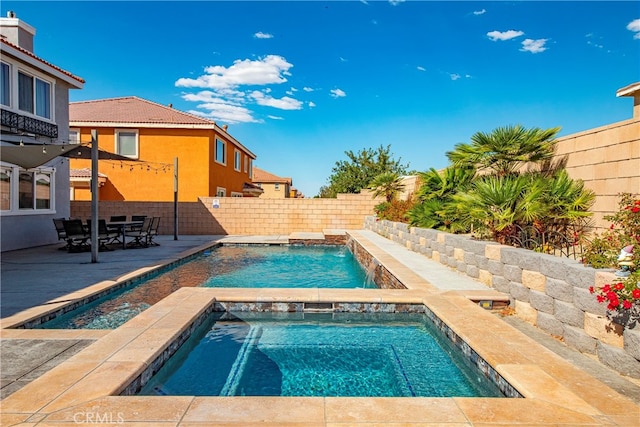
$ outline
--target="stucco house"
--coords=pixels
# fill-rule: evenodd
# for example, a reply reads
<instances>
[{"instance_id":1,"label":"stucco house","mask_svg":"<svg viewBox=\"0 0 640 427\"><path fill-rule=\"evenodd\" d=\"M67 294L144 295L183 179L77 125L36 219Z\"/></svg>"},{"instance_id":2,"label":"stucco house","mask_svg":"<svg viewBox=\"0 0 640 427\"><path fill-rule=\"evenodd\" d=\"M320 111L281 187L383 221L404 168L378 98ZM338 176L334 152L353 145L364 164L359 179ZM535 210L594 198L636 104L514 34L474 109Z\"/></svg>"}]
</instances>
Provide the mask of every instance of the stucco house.
<instances>
[{"instance_id":1,"label":"stucco house","mask_svg":"<svg viewBox=\"0 0 640 427\"><path fill-rule=\"evenodd\" d=\"M99 199L115 201L172 201L174 197L174 170L176 157L178 161L178 201L197 201L198 197L237 197L252 196L259 190L251 185L255 154L228 133L227 126L219 127L215 122L147 100L131 96L70 103L69 133L71 141L83 143L91 141L91 130L96 129L99 149L121 155L134 161L105 160L99 162L99 172L104 179L99 188ZM71 159L71 200L90 200L91 196L86 180L80 170L91 170L91 160Z\"/></svg>"},{"instance_id":2,"label":"stucco house","mask_svg":"<svg viewBox=\"0 0 640 427\"><path fill-rule=\"evenodd\" d=\"M1 250L5 251L54 243L58 241L52 219L56 217L68 217L70 212L69 191L69 162L58 155L64 154L63 143L68 140L68 121L69 89L82 89L84 80L34 54L34 44L35 28L17 18L13 12L9 12L6 18L0 18L0 99L1 121L0 170L0 234Z\"/></svg>"},{"instance_id":3,"label":"stucco house","mask_svg":"<svg viewBox=\"0 0 640 427\"><path fill-rule=\"evenodd\" d=\"M297 197L297 190L292 187L292 179L289 177L280 177L262 169L254 167L253 183L261 188L265 192L259 197L264 198L293 198Z\"/></svg>"}]
</instances>

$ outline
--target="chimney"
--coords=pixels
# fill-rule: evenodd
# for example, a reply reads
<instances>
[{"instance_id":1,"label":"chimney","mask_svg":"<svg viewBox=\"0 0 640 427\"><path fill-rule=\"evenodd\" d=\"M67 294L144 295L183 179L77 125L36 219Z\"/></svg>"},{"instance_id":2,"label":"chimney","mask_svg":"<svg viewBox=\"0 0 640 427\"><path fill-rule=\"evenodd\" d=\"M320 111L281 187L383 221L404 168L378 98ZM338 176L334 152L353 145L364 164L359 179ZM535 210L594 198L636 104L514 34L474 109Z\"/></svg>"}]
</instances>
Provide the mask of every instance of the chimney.
<instances>
[{"instance_id":1,"label":"chimney","mask_svg":"<svg viewBox=\"0 0 640 427\"><path fill-rule=\"evenodd\" d=\"M168 106L168 108L173 108L173 107L172 103L169 103Z\"/></svg>"},{"instance_id":2,"label":"chimney","mask_svg":"<svg viewBox=\"0 0 640 427\"><path fill-rule=\"evenodd\" d=\"M228 126L227 124L226 124L222 126L223 130L226 132L227 132Z\"/></svg>"},{"instance_id":3,"label":"chimney","mask_svg":"<svg viewBox=\"0 0 640 427\"><path fill-rule=\"evenodd\" d=\"M30 52L33 52L33 40L36 32L35 28L24 22L19 20L14 11L7 11L7 18L0 18L0 34L5 37L7 41L24 49Z\"/></svg>"}]
</instances>

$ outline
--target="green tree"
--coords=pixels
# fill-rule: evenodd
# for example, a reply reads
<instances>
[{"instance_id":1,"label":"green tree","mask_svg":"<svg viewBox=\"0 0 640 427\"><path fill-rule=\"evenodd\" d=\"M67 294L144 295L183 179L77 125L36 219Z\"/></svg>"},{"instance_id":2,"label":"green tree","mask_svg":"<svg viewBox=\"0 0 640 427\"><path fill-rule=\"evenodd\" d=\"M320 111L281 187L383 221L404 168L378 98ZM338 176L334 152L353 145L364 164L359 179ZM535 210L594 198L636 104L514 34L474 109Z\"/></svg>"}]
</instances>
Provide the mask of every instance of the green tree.
<instances>
[{"instance_id":1,"label":"green tree","mask_svg":"<svg viewBox=\"0 0 640 427\"><path fill-rule=\"evenodd\" d=\"M375 177L370 184L370 187L373 191L373 198L383 196L388 203L394 200L398 193L404 190L405 187L400 176L395 172L385 172Z\"/></svg>"},{"instance_id":2,"label":"green tree","mask_svg":"<svg viewBox=\"0 0 640 427\"><path fill-rule=\"evenodd\" d=\"M542 129L538 128L527 129L520 125L499 127L489 133L477 132L471 138L471 144L463 143L457 144L453 151L447 152L447 156L454 166L474 166L480 171L495 175L502 176L517 174L521 167L530 163L541 163L549 160L554 156L556 144L555 137L561 128Z\"/></svg>"},{"instance_id":3,"label":"green tree","mask_svg":"<svg viewBox=\"0 0 640 427\"><path fill-rule=\"evenodd\" d=\"M349 160L337 161L328 180L328 184L320 188L319 197L330 197L335 198L338 193L358 193L363 189L369 188L374 178L384 173L395 173L399 175L405 175L408 166L401 163L400 159L396 160L390 152L390 145L385 147L381 146L376 149L364 149L357 153L350 150L345 152Z\"/></svg>"},{"instance_id":4,"label":"green tree","mask_svg":"<svg viewBox=\"0 0 640 427\"><path fill-rule=\"evenodd\" d=\"M408 218L411 225L428 228L440 229L444 231L459 232L466 231L466 227L457 219L456 206L451 196L470 187L476 169L465 167L454 167L450 166L439 172L433 168L419 174L421 184L416 193L417 202L408 213Z\"/></svg>"}]
</instances>

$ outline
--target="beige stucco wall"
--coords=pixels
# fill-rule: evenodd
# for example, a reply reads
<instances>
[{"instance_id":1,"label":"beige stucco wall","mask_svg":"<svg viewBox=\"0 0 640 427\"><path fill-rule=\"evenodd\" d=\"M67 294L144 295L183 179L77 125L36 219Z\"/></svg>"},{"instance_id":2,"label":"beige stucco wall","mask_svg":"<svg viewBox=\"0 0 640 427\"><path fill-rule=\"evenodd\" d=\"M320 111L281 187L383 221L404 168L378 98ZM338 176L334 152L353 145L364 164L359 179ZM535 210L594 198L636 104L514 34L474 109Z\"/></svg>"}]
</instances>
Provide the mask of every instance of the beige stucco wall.
<instances>
[{"instance_id":1,"label":"beige stucco wall","mask_svg":"<svg viewBox=\"0 0 640 427\"><path fill-rule=\"evenodd\" d=\"M178 234L191 235L262 235L288 234L295 232L320 232L326 229L363 229L365 217L373 214L373 207L380 202L373 199L370 194L341 194L335 199L291 199L234 198L230 197L216 198L220 202L218 208L213 207L213 197L200 198L198 202L179 202L178 207ZM173 202L130 202L102 201L99 205L99 218L109 219L112 215L143 215L161 217L159 233L170 235L174 233ZM71 216L84 219L90 218L91 210L91 203L87 201L71 201Z\"/></svg>"},{"instance_id":2,"label":"beige stucco wall","mask_svg":"<svg viewBox=\"0 0 640 427\"><path fill-rule=\"evenodd\" d=\"M289 190L290 188L288 184L282 183L278 183L278 189L276 189L276 184L272 183L261 183L260 185L264 192L258 197L265 199L277 199L288 198L290 197Z\"/></svg>"},{"instance_id":3,"label":"beige stucco wall","mask_svg":"<svg viewBox=\"0 0 640 427\"><path fill-rule=\"evenodd\" d=\"M568 155L567 171L572 178L583 180L586 187L593 190L596 194L596 200L592 210L594 214L593 219L594 226L600 228L608 228L611 223L603 219L603 215L612 214L617 210L619 197L617 195L624 192L635 194L640 194L640 116L635 118L623 121L558 138L557 151L558 156Z\"/></svg>"}]
</instances>

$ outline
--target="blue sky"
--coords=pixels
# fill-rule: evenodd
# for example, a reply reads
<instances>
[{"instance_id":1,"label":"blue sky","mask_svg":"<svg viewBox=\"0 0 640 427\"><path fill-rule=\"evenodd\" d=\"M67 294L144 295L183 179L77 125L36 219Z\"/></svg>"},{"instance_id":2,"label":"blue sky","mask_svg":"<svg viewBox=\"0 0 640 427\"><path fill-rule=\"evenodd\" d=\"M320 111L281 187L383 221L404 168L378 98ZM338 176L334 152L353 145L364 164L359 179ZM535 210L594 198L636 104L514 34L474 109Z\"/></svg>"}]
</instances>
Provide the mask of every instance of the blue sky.
<instances>
[{"instance_id":1,"label":"blue sky","mask_svg":"<svg viewBox=\"0 0 640 427\"><path fill-rule=\"evenodd\" d=\"M219 125L229 124L229 132L258 156L255 165L279 176L292 177L294 186L310 198L326 183L337 160L346 160L345 152L390 145L392 154L417 171L447 166L446 153L457 143L469 141L473 133L513 124L544 128L560 126L564 135L631 118L633 99L615 97L616 90L640 80L640 3L636 1L566 1L497 1L393 1L238 1L56 2L2 1L2 16L12 9L18 17L36 28L35 54L87 80L84 89L70 92L71 101L127 96L136 96L215 119Z\"/></svg>"}]
</instances>

